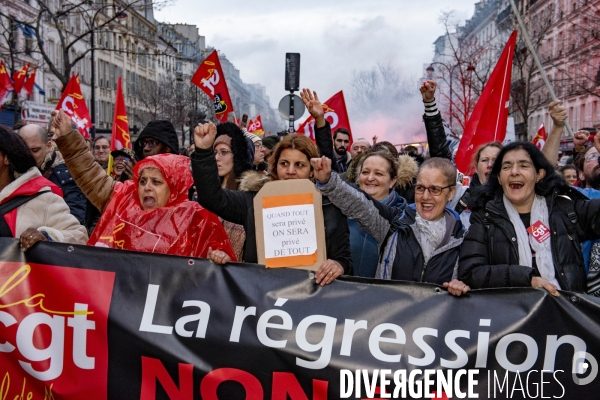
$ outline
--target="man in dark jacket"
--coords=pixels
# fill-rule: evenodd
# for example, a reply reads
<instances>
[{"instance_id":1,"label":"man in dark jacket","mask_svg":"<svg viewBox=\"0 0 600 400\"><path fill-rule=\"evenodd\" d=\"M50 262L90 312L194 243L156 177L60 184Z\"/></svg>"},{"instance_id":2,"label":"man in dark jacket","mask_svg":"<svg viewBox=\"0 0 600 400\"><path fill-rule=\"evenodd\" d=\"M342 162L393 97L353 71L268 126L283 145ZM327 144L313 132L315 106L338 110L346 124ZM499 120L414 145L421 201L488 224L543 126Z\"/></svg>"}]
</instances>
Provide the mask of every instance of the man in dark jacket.
<instances>
[{"instance_id":1,"label":"man in dark jacket","mask_svg":"<svg viewBox=\"0 0 600 400\"><path fill-rule=\"evenodd\" d=\"M164 120L155 120L149 122L135 142L133 148L138 162L145 158L152 155L168 153L179 154L179 141L174 127L171 122Z\"/></svg>"},{"instance_id":2,"label":"man in dark jacket","mask_svg":"<svg viewBox=\"0 0 600 400\"><path fill-rule=\"evenodd\" d=\"M76 184L66 166L62 156L59 151L52 146L52 142L49 140L48 133L43 127L33 124L28 124L19 129L18 134L27 144L34 157L38 168L43 176L61 188L63 192L63 197L70 209L70 213L83 225L85 222L87 199Z\"/></svg>"}]
</instances>

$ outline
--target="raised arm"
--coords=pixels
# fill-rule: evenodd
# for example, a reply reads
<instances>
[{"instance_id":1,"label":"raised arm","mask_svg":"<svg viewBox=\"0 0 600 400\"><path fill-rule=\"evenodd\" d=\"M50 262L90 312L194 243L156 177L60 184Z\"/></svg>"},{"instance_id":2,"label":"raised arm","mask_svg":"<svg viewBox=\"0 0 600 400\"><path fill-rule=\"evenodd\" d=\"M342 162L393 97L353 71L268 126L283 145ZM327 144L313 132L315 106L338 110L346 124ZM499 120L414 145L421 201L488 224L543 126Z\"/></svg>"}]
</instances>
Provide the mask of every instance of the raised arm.
<instances>
[{"instance_id":1,"label":"raised arm","mask_svg":"<svg viewBox=\"0 0 600 400\"><path fill-rule=\"evenodd\" d=\"M555 100L549 106L549 112L553 121L553 125L542 150L542 152L551 165L555 166L557 164L560 142L564 128L564 121L566 120L567 116L566 108L562 106L562 102L559 100Z\"/></svg>"},{"instance_id":2,"label":"raised arm","mask_svg":"<svg viewBox=\"0 0 600 400\"><path fill-rule=\"evenodd\" d=\"M56 137L56 143L65 161L67 167L77 185L94 206L102 212L112 197L115 182L103 169L95 160L82 136L78 131L71 128L71 120L62 110L53 112L53 126Z\"/></svg>"},{"instance_id":3,"label":"raised arm","mask_svg":"<svg viewBox=\"0 0 600 400\"><path fill-rule=\"evenodd\" d=\"M300 94L304 104L311 115L315 120L315 139L317 147L321 156L324 156L330 159L334 159L333 148L333 141L330 124L326 120L324 116L324 110L316 92L305 88ZM337 171L337 165L333 164L332 168Z\"/></svg>"},{"instance_id":4,"label":"raised arm","mask_svg":"<svg viewBox=\"0 0 600 400\"><path fill-rule=\"evenodd\" d=\"M437 85L435 81L430 80L425 82L424 82L420 88L425 108L425 112L423 116L423 120L425 125L430 155L432 157L440 157L452 160L452 153L449 147L441 115L437 108L434 95Z\"/></svg>"},{"instance_id":5,"label":"raised arm","mask_svg":"<svg viewBox=\"0 0 600 400\"><path fill-rule=\"evenodd\" d=\"M247 212L246 193L242 192L226 190L222 188L212 147L216 136L216 126L212 123L197 126L194 131L194 137L196 150L191 157L192 172L199 202L201 206L228 221L242 225L246 224Z\"/></svg>"},{"instance_id":6,"label":"raised arm","mask_svg":"<svg viewBox=\"0 0 600 400\"><path fill-rule=\"evenodd\" d=\"M317 181L317 187L321 192L325 196L349 218L354 219L363 230L374 238L378 244L382 244L386 237L390 227L389 219L381 215L373 200L367 197L364 193L344 182L337 173L331 173L331 160L324 157L318 159L311 159L315 178ZM390 215L395 214L390 206L379 205L388 209Z\"/></svg>"}]
</instances>

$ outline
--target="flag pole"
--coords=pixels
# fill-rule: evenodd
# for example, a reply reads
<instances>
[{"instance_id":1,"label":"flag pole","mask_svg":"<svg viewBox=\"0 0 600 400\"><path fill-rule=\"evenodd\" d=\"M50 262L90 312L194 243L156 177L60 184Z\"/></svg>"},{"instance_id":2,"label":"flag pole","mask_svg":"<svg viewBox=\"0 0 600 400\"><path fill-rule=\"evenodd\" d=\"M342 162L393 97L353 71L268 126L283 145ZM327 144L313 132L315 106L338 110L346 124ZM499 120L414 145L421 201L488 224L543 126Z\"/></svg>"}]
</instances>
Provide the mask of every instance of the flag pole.
<instances>
[{"instance_id":1,"label":"flag pole","mask_svg":"<svg viewBox=\"0 0 600 400\"><path fill-rule=\"evenodd\" d=\"M530 51L533 57L542 78L548 90L550 95L553 100L557 100L555 93L549 81L545 71L540 61L536 51L532 43L519 11L516 6L514 0L510 0L511 5L514 13L517 19L517 21L521 29L521 32ZM568 120L564 120L564 125L569 135L573 138L573 131L568 122Z\"/></svg>"}]
</instances>

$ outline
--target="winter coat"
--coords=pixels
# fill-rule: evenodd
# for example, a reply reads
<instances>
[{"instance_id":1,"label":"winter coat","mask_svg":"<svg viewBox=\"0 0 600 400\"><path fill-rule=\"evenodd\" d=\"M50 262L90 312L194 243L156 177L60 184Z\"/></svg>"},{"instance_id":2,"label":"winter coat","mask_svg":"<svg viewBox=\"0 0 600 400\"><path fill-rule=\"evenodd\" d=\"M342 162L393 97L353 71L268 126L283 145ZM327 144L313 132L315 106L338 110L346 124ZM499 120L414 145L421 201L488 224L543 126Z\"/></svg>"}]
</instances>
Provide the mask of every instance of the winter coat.
<instances>
[{"instance_id":1,"label":"winter coat","mask_svg":"<svg viewBox=\"0 0 600 400\"><path fill-rule=\"evenodd\" d=\"M502 193L487 202L484 207L478 207L473 210L471 216L471 226L465 237L460 256L458 272L460 279L472 288L519 287L530 287L532 277L540 274L527 266L519 265L519 258L516 234L503 203ZM600 199L589 200L574 189L567 189L561 192L557 189L546 197L551 235L551 246L556 278L563 290L583 292L586 287L586 275L580 243L585 240L600 238ZM558 204L558 195L564 195L571 199L578 223L583 232L582 238L577 235L575 226L562 205Z\"/></svg>"},{"instance_id":2,"label":"winter coat","mask_svg":"<svg viewBox=\"0 0 600 400\"><path fill-rule=\"evenodd\" d=\"M63 198L69 207L71 213L81 224L85 224L87 204L87 199L76 184L67 168L63 158L58 150L53 149L47 156L41 171L42 175L60 188L63 193Z\"/></svg>"},{"instance_id":3,"label":"winter coat","mask_svg":"<svg viewBox=\"0 0 600 400\"><path fill-rule=\"evenodd\" d=\"M365 232L359 225L356 220L349 218L348 222L350 233L350 243L353 267L354 271L353 275L362 277L375 278L379 257L379 247L377 241L370 235ZM395 191L392 191L389 196L381 201L389 207L401 207L405 202L403 198L398 195Z\"/></svg>"},{"instance_id":4,"label":"winter coat","mask_svg":"<svg viewBox=\"0 0 600 400\"><path fill-rule=\"evenodd\" d=\"M422 115L427 134L427 139L430 157L439 157L448 159L452 161L452 152L451 152L444 127L442 118L440 113L433 116Z\"/></svg>"},{"instance_id":5,"label":"winter coat","mask_svg":"<svg viewBox=\"0 0 600 400\"><path fill-rule=\"evenodd\" d=\"M594 250L594 246L600 241L599 239L582 242L582 251L587 277L587 293L600 297L600 271L593 267L590 269L590 259L592 256L592 251ZM588 199L596 199L600 198L600 190L589 188L581 189L583 188L573 187L577 190L584 194Z\"/></svg>"},{"instance_id":6,"label":"winter coat","mask_svg":"<svg viewBox=\"0 0 600 400\"><path fill-rule=\"evenodd\" d=\"M453 277L463 234L463 229L458 214L446 208L447 238L433 254L429 262L425 264L420 244L415 233L414 225L416 213L414 205L407 207L404 201L400 207L389 207L373 199L364 193L342 181L337 173L332 173L328 183L316 185L320 191L325 195L350 218L354 218L363 230L372 236L383 251L378 269L387 268L391 265L392 270L391 279L441 284L450 281ZM392 223L398 228L393 234L389 235Z\"/></svg>"},{"instance_id":7,"label":"winter coat","mask_svg":"<svg viewBox=\"0 0 600 400\"><path fill-rule=\"evenodd\" d=\"M258 263L253 200L259 190L270 178L259 173L253 172L247 172L242 179L239 191L232 191L221 188L214 156L212 150L196 148L191 158L194 182L198 190L198 200L201 205L226 220L244 226L246 233L246 241L244 247L244 262ZM352 271L352 264L349 241L349 231L346 217L324 197L323 199L323 210L326 242L327 258L339 262L343 268L346 275Z\"/></svg>"},{"instance_id":8,"label":"winter coat","mask_svg":"<svg viewBox=\"0 0 600 400\"><path fill-rule=\"evenodd\" d=\"M89 241L88 245L154 253L169 254L191 257L207 257L208 247L224 251L235 261L235 256L223 227L217 217L194 202L188 201L188 190L193 184L188 157L171 154L161 154L147 157L134 166L134 179L123 182L117 182L107 175L89 152L81 135L75 130L66 135L59 137L56 142L64 157L67 165L78 185L95 207L101 211L102 215ZM141 169L152 167L160 170L170 190L170 195L165 206L146 211L141 205L138 192L138 182Z\"/></svg>"},{"instance_id":9,"label":"winter coat","mask_svg":"<svg viewBox=\"0 0 600 400\"><path fill-rule=\"evenodd\" d=\"M33 167L25 173L5 187L0 193L0 204L5 203L15 196L26 195L32 195L41 191L48 191L48 193L41 194L16 208L3 216L14 237L18 238L27 228L33 228L46 234L52 241L76 244L85 244L88 239L86 230L69 211L69 207L59 195L51 192L51 183L42 177L37 167Z\"/></svg>"}]
</instances>

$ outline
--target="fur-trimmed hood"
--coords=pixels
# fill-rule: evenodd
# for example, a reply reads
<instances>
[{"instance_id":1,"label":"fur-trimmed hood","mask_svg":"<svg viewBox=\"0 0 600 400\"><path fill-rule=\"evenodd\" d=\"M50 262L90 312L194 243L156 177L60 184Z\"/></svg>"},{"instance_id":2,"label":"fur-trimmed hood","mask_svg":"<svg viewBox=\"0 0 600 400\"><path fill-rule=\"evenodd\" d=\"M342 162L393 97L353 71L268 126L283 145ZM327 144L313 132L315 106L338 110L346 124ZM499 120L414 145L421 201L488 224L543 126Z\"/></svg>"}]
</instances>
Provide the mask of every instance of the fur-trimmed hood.
<instances>
[{"instance_id":1,"label":"fur-trimmed hood","mask_svg":"<svg viewBox=\"0 0 600 400\"><path fill-rule=\"evenodd\" d=\"M240 179L240 184L238 190L246 192L257 192L268 182L272 180L272 179L269 175L265 175L257 171L250 170L243 173Z\"/></svg>"}]
</instances>

